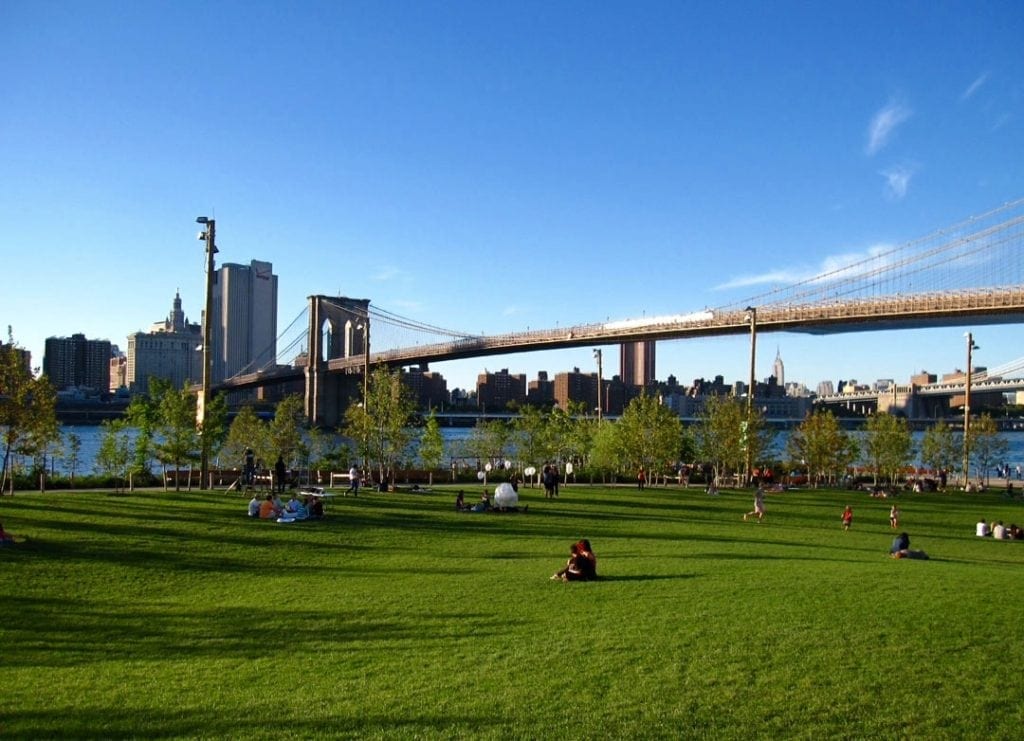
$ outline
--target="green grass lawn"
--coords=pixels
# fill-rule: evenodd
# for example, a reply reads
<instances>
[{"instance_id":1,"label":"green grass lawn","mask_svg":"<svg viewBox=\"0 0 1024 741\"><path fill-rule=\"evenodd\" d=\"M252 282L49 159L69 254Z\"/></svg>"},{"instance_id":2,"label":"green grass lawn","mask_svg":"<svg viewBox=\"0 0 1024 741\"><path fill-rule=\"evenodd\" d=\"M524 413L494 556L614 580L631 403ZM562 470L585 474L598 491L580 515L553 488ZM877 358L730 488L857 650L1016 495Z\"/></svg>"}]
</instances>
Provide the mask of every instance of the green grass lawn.
<instances>
[{"instance_id":1,"label":"green grass lawn","mask_svg":"<svg viewBox=\"0 0 1024 741\"><path fill-rule=\"evenodd\" d=\"M766 523L743 523L752 495L728 491L713 499L697 490L566 487L558 500L544 501L540 489L522 489L528 514L456 514L452 488L425 494L375 494L331 500L326 521L287 525L249 520L240 495L159 492L22 494L0 501L0 522L22 542L0 550L0 737L193 737L778 738L1019 738L1024 720L1024 543L981 540L972 535L979 516L1024 524L1024 506L992 495L909 495L900 499L905 529L930 561L890 560L889 503L855 493L798 491L768 495ZM599 558L599 582L566 584L548 580L579 537L589 537ZM855 507L853 529L843 533L839 518L845 503Z\"/></svg>"}]
</instances>

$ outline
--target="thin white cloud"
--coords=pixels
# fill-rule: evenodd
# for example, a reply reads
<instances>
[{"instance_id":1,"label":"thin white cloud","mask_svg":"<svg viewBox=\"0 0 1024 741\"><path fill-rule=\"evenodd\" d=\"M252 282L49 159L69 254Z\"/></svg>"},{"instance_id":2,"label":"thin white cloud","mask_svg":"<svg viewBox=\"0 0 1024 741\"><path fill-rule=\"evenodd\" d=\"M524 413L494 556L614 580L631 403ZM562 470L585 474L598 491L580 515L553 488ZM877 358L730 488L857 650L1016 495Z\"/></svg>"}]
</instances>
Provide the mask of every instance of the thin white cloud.
<instances>
[{"instance_id":1,"label":"thin white cloud","mask_svg":"<svg viewBox=\"0 0 1024 741\"><path fill-rule=\"evenodd\" d=\"M885 191L886 197L892 200L901 200L906 196L910 182L914 174L914 167L907 165L898 165L879 172L886 180Z\"/></svg>"},{"instance_id":2,"label":"thin white cloud","mask_svg":"<svg viewBox=\"0 0 1024 741\"><path fill-rule=\"evenodd\" d=\"M854 271L863 270L862 263L867 260L886 261L886 255L893 249L891 244L878 244L858 252L843 253L824 257L817 266L794 266L786 268L780 268L753 275L738 276L714 287L714 291L762 285L794 284L807 281L822 282L830 282L844 278Z\"/></svg>"},{"instance_id":3,"label":"thin white cloud","mask_svg":"<svg viewBox=\"0 0 1024 741\"><path fill-rule=\"evenodd\" d=\"M960 97L961 102L965 101L972 97L985 83L988 80L990 73L987 71L977 77L963 92Z\"/></svg>"},{"instance_id":4,"label":"thin white cloud","mask_svg":"<svg viewBox=\"0 0 1024 741\"><path fill-rule=\"evenodd\" d=\"M868 139L865 150L868 155L872 156L885 147L897 127L909 119L912 114L912 110L903 104L892 102L885 106L874 115L868 127Z\"/></svg>"},{"instance_id":5,"label":"thin white cloud","mask_svg":"<svg viewBox=\"0 0 1024 741\"><path fill-rule=\"evenodd\" d=\"M393 266L382 266L372 275L372 280L379 282L388 282L398 280L407 280L409 276L405 271Z\"/></svg>"},{"instance_id":6,"label":"thin white cloud","mask_svg":"<svg viewBox=\"0 0 1024 741\"><path fill-rule=\"evenodd\" d=\"M502 316L515 316L520 315L524 313L523 309L519 306L515 305L509 305L504 308L502 312Z\"/></svg>"}]
</instances>

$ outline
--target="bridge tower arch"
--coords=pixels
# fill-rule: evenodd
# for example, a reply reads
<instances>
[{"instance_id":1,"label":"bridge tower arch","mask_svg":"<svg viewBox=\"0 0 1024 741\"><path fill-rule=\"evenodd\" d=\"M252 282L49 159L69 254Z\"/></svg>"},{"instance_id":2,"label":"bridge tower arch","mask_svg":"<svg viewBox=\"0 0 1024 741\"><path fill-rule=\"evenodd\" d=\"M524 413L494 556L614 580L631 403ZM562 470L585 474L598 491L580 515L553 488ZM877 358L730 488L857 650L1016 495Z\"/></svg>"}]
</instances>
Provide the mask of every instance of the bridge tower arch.
<instances>
[{"instance_id":1,"label":"bridge tower arch","mask_svg":"<svg viewBox=\"0 0 1024 741\"><path fill-rule=\"evenodd\" d=\"M305 374L305 412L310 424L317 426L336 426L341 420L344 408L358 389L357 376L329 372L329 364L331 360L360 356L365 352L366 333L358 328L367 326L370 300L313 295L308 297L309 306L308 353Z\"/></svg>"}]
</instances>

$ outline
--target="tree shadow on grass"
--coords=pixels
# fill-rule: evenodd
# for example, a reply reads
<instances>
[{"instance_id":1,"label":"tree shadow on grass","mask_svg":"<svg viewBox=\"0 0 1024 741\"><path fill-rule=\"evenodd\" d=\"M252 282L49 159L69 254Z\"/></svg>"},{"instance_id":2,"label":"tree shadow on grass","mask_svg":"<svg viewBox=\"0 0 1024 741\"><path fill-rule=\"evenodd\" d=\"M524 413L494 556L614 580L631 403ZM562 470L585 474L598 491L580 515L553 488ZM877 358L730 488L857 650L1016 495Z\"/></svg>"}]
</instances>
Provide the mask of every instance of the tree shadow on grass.
<instances>
[{"instance_id":1,"label":"tree shadow on grass","mask_svg":"<svg viewBox=\"0 0 1024 741\"><path fill-rule=\"evenodd\" d=\"M441 738L483 736L498 737L508 724L497 709L466 710L460 713L445 712L394 714L367 711L362 707L325 716L322 711L312 718L307 707L289 705L287 700L231 709L184 707L170 709L147 707L125 707L123 703L101 707L95 700L87 706L83 704L55 708L47 711L6 711L0 733L9 738L93 738L116 739L155 738L332 738L388 737L411 738L428 736Z\"/></svg>"},{"instance_id":2,"label":"tree shadow on grass","mask_svg":"<svg viewBox=\"0 0 1024 741\"><path fill-rule=\"evenodd\" d=\"M411 611L388 615L371 606L363 609L295 609L287 606L276 608L250 606L193 610L169 603L119 603L109 600L78 598L17 597L6 600L9 611L4 633L11 638L4 653L6 667L78 666L89 662L207 659L261 659L279 653L317 655L326 649L343 650L349 658L363 652L372 657L386 644L398 651L403 644L451 641L453 626L458 626L458 635L493 635L509 629L508 617L469 611ZM287 639L276 649L254 634L254 626L271 626Z\"/></svg>"},{"instance_id":3,"label":"tree shadow on grass","mask_svg":"<svg viewBox=\"0 0 1024 741\"><path fill-rule=\"evenodd\" d=\"M665 574L611 575L601 574L597 580L598 583L605 582L630 582L653 581L669 581L686 580L698 578L700 574Z\"/></svg>"}]
</instances>

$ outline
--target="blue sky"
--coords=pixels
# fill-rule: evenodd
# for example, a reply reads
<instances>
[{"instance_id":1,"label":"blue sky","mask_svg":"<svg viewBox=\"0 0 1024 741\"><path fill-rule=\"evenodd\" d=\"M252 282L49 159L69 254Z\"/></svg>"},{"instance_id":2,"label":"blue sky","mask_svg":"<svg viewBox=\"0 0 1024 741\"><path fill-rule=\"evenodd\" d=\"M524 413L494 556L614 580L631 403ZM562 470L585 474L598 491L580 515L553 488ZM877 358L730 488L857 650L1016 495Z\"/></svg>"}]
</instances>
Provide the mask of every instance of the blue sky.
<instances>
[{"instance_id":1,"label":"blue sky","mask_svg":"<svg viewBox=\"0 0 1024 741\"><path fill-rule=\"evenodd\" d=\"M270 260L279 276L281 329L315 293L361 297L404 316L471 333L494 333L691 311L730 303L765 290L748 279L771 274L781 282L825 265L828 258L910 240L1024 195L1024 6L1019 2L824 3L350 2L8 2L0 4L0 181L2 321L40 365L44 338L80 332L126 346L126 335L166 316L176 289L190 318L198 321L203 297L203 254L194 217L216 216L221 261ZM778 347L790 381L904 379L923 368L940 374L964 365L964 328L814 337L766 334L759 341L758 377L768 376ZM658 343L658 377L745 379L749 357L746 338ZM595 367L590 348L436 364L452 386L472 386L483 368L525 373ZM978 364L994 366L1024 355L1021 327L978 327ZM617 352L609 347L604 372L615 372Z\"/></svg>"}]
</instances>

